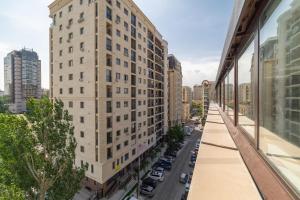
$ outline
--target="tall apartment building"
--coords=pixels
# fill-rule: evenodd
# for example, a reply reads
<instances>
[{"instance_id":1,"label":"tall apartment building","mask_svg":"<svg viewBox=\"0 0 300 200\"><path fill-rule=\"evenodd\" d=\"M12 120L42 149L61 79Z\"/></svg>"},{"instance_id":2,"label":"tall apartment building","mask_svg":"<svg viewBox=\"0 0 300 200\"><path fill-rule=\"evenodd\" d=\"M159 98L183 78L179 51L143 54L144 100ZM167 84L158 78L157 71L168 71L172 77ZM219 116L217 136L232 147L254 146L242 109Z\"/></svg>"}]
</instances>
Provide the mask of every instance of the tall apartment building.
<instances>
[{"instance_id":1,"label":"tall apartment building","mask_svg":"<svg viewBox=\"0 0 300 200\"><path fill-rule=\"evenodd\" d=\"M175 125L181 124L182 106L182 75L181 64L176 58L174 55L170 54L168 57L169 66L168 75L168 89L169 95L168 93L169 99L169 104L168 102L169 107L168 112L169 110L168 116L169 114L168 120L169 118L169 126L172 126L171 127Z\"/></svg>"},{"instance_id":2,"label":"tall apartment building","mask_svg":"<svg viewBox=\"0 0 300 200\"><path fill-rule=\"evenodd\" d=\"M76 155L75 166L81 166L88 162L89 168L86 174L86 178L83 183L88 187L99 192L103 197L129 176L128 172L136 162L138 157L142 155L159 141L166 132L168 127L167 118L168 109L167 104L167 65L168 45L155 27L132 0L101 1L97 0L56 0L49 7L53 22L50 28L50 97L62 99L73 118L73 123L75 127L75 134L78 144Z\"/></svg>"},{"instance_id":3,"label":"tall apartment building","mask_svg":"<svg viewBox=\"0 0 300 200\"><path fill-rule=\"evenodd\" d=\"M4 59L4 95L8 96L9 106L9 110L13 113L21 113L26 111L26 99L33 97L34 98L41 98L41 62L38 57L37 53L32 50L27 50L25 48L19 51L13 51L8 54Z\"/></svg>"},{"instance_id":4,"label":"tall apartment building","mask_svg":"<svg viewBox=\"0 0 300 200\"><path fill-rule=\"evenodd\" d=\"M189 118L192 105L192 92L191 88L187 86L183 86L182 89L182 102L183 106L182 115L182 119L183 121L187 121Z\"/></svg>"},{"instance_id":5,"label":"tall apartment building","mask_svg":"<svg viewBox=\"0 0 300 200\"><path fill-rule=\"evenodd\" d=\"M193 90L193 100L200 101L198 100L202 100L203 96L203 90L202 85L194 85Z\"/></svg>"}]
</instances>

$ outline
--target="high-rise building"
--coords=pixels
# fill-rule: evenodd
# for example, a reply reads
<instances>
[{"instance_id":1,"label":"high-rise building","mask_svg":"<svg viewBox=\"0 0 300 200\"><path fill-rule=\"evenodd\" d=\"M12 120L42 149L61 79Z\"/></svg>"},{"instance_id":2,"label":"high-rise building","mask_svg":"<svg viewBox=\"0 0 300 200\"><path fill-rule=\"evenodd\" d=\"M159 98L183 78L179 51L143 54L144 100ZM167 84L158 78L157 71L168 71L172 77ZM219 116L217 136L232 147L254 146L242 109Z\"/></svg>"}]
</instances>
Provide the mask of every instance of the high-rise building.
<instances>
[{"instance_id":1,"label":"high-rise building","mask_svg":"<svg viewBox=\"0 0 300 200\"><path fill-rule=\"evenodd\" d=\"M174 55L170 54L168 57L169 64L168 67L169 67L168 74L168 89L169 95L168 93L169 99L169 104L168 102L169 108L169 126L172 126L171 127L176 125L181 124L182 106L182 75L181 64Z\"/></svg>"},{"instance_id":2,"label":"high-rise building","mask_svg":"<svg viewBox=\"0 0 300 200\"><path fill-rule=\"evenodd\" d=\"M168 109L167 104L167 78L168 54L167 43L151 22L132 0L101 1L73 0L56 0L49 7L53 22L50 28L50 98L58 98L62 100L72 116L78 147L76 151L75 166L82 166L87 162L89 166L84 182L85 186L99 192L100 196L105 195L130 178L128 171L135 166L138 156L143 156L146 151L155 146L166 132L168 127L167 118Z\"/></svg>"},{"instance_id":3,"label":"high-rise building","mask_svg":"<svg viewBox=\"0 0 300 200\"><path fill-rule=\"evenodd\" d=\"M202 100L203 96L203 90L202 85L194 85L193 90L193 100L200 101L198 100Z\"/></svg>"},{"instance_id":4,"label":"high-rise building","mask_svg":"<svg viewBox=\"0 0 300 200\"><path fill-rule=\"evenodd\" d=\"M13 51L8 54L4 59L4 95L8 97L9 106L9 110L13 113L21 113L26 111L26 99L31 98L41 98L41 62L38 57L37 53L32 50L27 50L25 48L19 51Z\"/></svg>"},{"instance_id":5,"label":"high-rise building","mask_svg":"<svg viewBox=\"0 0 300 200\"><path fill-rule=\"evenodd\" d=\"M182 115L182 120L185 121L189 119L190 115L190 113L192 105L192 92L191 88L187 86L183 86L182 89L182 102L183 106Z\"/></svg>"}]
</instances>

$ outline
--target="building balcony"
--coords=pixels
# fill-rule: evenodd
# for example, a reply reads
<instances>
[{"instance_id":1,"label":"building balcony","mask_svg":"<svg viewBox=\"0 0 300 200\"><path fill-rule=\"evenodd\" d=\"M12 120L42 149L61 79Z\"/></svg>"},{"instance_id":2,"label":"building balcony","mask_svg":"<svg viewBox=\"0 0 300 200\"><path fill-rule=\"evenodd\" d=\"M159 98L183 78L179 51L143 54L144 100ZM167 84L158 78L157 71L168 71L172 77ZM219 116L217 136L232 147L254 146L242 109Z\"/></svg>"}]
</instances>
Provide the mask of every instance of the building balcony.
<instances>
[{"instance_id":1,"label":"building balcony","mask_svg":"<svg viewBox=\"0 0 300 200\"><path fill-rule=\"evenodd\" d=\"M199 150L196 161L190 189L188 196L188 200L207 199L250 199L248 200L262 199L253 179L246 166L241 155L226 126L217 107L217 106L212 105L209 110L206 123L204 127Z\"/></svg>"}]
</instances>

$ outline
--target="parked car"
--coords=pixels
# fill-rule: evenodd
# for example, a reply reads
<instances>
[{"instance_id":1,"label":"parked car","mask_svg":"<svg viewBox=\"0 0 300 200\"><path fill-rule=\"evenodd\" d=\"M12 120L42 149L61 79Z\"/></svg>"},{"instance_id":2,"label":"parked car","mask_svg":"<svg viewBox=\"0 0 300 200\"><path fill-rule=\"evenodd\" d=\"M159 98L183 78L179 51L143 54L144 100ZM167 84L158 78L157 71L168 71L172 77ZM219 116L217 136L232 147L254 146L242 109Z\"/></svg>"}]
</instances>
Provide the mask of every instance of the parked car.
<instances>
[{"instance_id":1,"label":"parked car","mask_svg":"<svg viewBox=\"0 0 300 200\"><path fill-rule=\"evenodd\" d=\"M156 188L157 184L157 181L151 178L152 177L148 177L146 178L142 181L142 185L146 185L150 186L154 188Z\"/></svg>"},{"instance_id":2,"label":"parked car","mask_svg":"<svg viewBox=\"0 0 300 200\"><path fill-rule=\"evenodd\" d=\"M155 188L152 187L148 185L142 185L140 188L140 193L147 196L152 197L153 197L155 193L154 194Z\"/></svg>"},{"instance_id":3,"label":"parked car","mask_svg":"<svg viewBox=\"0 0 300 200\"><path fill-rule=\"evenodd\" d=\"M194 154L192 154L190 160L192 161L196 161L196 155Z\"/></svg>"},{"instance_id":4,"label":"parked car","mask_svg":"<svg viewBox=\"0 0 300 200\"><path fill-rule=\"evenodd\" d=\"M149 177L153 179L161 182L164 181L164 173L163 172L159 172L152 170L149 175Z\"/></svg>"},{"instance_id":5,"label":"parked car","mask_svg":"<svg viewBox=\"0 0 300 200\"><path fill-rule=\"evenodd\" d=\"M194 167L195 165L195 161L190 161L189 164L190 167Z\"/></svg>"},{"instance_id":6,"label":"parked car","mask_svg":"<svg viewBox=\"0 0 300 200\"><path fill-rule=\"evenodd\" d=\"M170 163L166 162L161 162L160 164L159 162L159 167L161 167L165 169L165 170L169 170L169 172L172 168L172 165Z\"/></svg>"},{"instance_id":7,"label":"parked car","mask_svg":"<svg viewBox=\"0 0 300 200\"><path fill-rule=\"evenodd\" d=\"M190 188L190 184L188 183L186 183L185 186L185 192L188 193Z\"/></svg>"},{"instance_id":8,"label":"parked car","mask_svg":"<svg viewBox=\"0 0 300 200\"><path fill-rule=\"evenodd\" d=\"M188 179L188 175L184 173L183 173L180 175L179 182L184 184L187 183Z\"/></svg>"},{"instance_id":9,"label":"parked car","mask_svg":"<svg viewBox=\"0 0 300 200\"><path fill-rule=\"evenodd\" d=\"M187 198L187 193L186 192L182 194L181 199L182 200L186 200Z\"/></svg>"},{"instance_id":10,"label":"parked car","mask_svg":"<svg viewBox=\"0 0 300 200\"><path fill-rule=\"evenodd\" d=\"M175 160L175 158L171 156L167 155L163 157L172 162L176 161Z\"/></svg>"},{"instance_id":11,"label":"parked car","mask_svg":"<svg viewBox=\"0 0 300 200\"><path fill-rule=\"evenodd\" d=\"M184 132L186 135L189 131L190 133L190 129L189 126L184 126Z\"/></svg>"},{"instance_id":12,"label":"parked car","mask_svg":"<svg viewBox=\"0 0 300 200\"><path fill-rule=\"evenodd\" d=\"M167 162L171 164L172 164L172 160L165 157L161 157L159 160L159 162Z\"/></svg>"},{"instance_id":13,"label":"parked car","mask_svg":"<svg viewBox=\"0 0 300 200\"><path fill-rule=\"evenodd\" d=\"M164 168L160 167L156 167L151 169L154 171L155 171L163 173L165 172Z\"/></svg>"}]
</instances>

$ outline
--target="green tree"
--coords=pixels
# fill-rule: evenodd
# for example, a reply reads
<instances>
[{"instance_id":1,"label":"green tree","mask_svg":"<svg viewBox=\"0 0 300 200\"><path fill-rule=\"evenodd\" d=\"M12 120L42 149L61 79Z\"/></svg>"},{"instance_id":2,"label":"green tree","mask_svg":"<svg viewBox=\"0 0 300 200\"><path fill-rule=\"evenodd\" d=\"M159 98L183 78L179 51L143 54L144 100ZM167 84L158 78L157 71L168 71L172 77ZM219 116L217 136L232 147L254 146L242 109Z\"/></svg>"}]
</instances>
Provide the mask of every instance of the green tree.
<instances>
[{"instance_id":1,"label":"green tree","mask_svg":"<svg viewBox=\"0 0 300 200\"><path fill-rule=\"evenodd\" d=\"M0 99L0 113L8 113L9 111L7 101L7 97L5 96L1 96Z\"/></svg>"},{"instance_id":2,"label":"green tree","mask_svg":"<svg viewBox=\"0 0 300 200\"><path fill-rule=\"evenodd\" d=\"M27 103L28 112L23 116L10 115L0 114L0 162L0 167L7 171L7 175L3 177L6 185L13 184L25 192L26 197L37 198L41 200L48 199L71 199L76 192L80 187L80 182L84 176L85 168L78 168L73 166L75 155L75 149L77 145L74 135L74 128L71 123L71 117L66 110L63 110L63 102L57 99L53 104L47 97L40 100L30 99Z\"/></svg>"},{"instance_id":3,"label":"green tree","mask_svg":"<svg viewBox=\"0 0 300 200\"><path fill-rule=\"evenodd\" d=\"M5 185L1 183L0 184L0 200L25 200L25 196L23 191L19 188L14 185Z\"/></svg>"},{"instance_id":4,"label":"green tree","mask_svg":"<svg viewBox=\"0 0 300 200\"><path fill-rule=\"evenodd\" d=\"M184 139L184 132L181 126L180 125L176 125L176 126L170 128L167 134L167 142L169 149L173 150L177 147L178 143L183 141Z\"/></svg>"},{"instance_id":5,"label":"green tree","mask_svg":"<svg viewBox=\"0 0 300 200\"><path fill-rule=\"evenodd\" d=\"M203 106L202 102L194 102L193 100L192 105L192 109L195 110L196 110L195 116L196 115L202 117L203 113Z\"/></svg>"}]
</instances>

